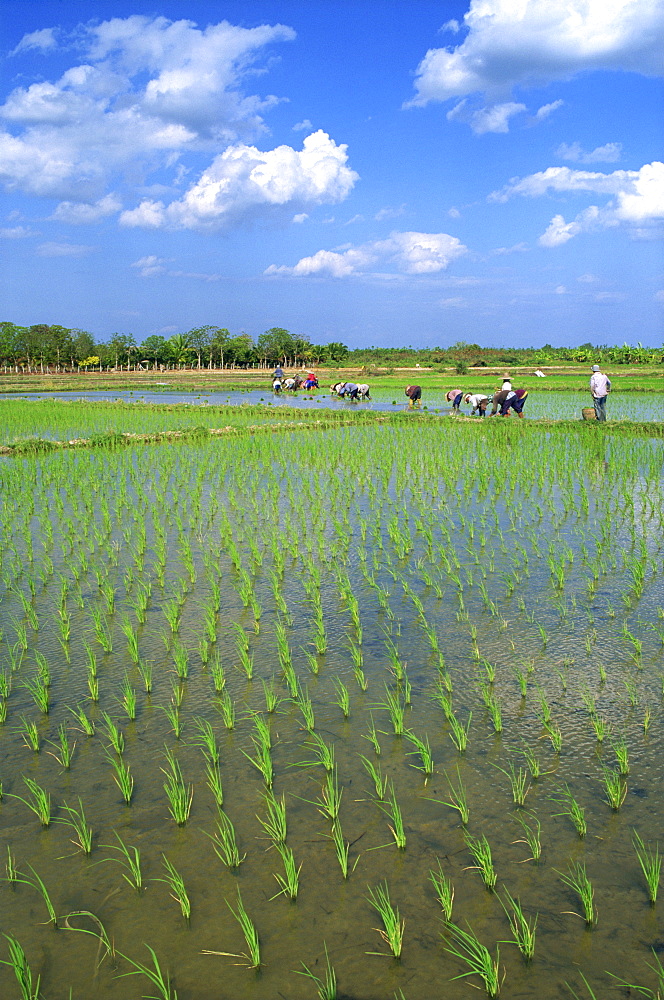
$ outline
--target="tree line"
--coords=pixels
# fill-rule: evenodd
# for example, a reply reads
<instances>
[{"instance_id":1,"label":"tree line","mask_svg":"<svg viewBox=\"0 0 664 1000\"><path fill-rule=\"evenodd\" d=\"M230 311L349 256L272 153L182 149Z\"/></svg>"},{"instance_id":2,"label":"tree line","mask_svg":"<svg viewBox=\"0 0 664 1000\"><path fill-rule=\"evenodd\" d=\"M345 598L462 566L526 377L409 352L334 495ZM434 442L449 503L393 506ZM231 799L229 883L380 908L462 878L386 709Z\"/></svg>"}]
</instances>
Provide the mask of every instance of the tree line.
<instances>
[{"instance_id":1,"label":"tree line","mask_svg":"<svg viewBox=\"0 0 664 1000\"><path fill-rule=\"evenodd\" d=\"M126 368L244 368L280 365L294 368L314 365L359 367L368 371L400 367L453 368L461 372L470 367L530 365L534 367L574 363L627 364L664 364L664 348L644 348L641 344L616 346L584 344L577 347L495 348L459 341L447 347L419 348L409 347L391 348L377 347L350 349L342 343L313 344L308 338L292 334L284 328L272 327L254 339L247 333L233 335L225 328L207 324L169 337L153 335L138 343L132 334L115 333L106 341L98 341L88 331L47 324L20 326L10 322L0 322L0 366L14 370L33 371Z\"/></svg>"},{"instance_id":2,"label":"tree line","mask_svg":"<svg viewBox=\"0 0 664 1000\"><path fill-rule=\"evenodd\" d=\"M194 328L167 338L160 335L153 335L138 343L132 334L115 333L106 341L97 341L88 331L66 328L59 325L38 324L26 327L9 322L0 322L0 365L27 371L127 368L180 368L185 367L210 368L241 368L279 364L295 367L311 364L341 364L349 357L349 349L340 342L317 345L282 328L274 327L254 339L247 333L233 335L225 328L209 325Z\"/></svg>"}]
</instances>

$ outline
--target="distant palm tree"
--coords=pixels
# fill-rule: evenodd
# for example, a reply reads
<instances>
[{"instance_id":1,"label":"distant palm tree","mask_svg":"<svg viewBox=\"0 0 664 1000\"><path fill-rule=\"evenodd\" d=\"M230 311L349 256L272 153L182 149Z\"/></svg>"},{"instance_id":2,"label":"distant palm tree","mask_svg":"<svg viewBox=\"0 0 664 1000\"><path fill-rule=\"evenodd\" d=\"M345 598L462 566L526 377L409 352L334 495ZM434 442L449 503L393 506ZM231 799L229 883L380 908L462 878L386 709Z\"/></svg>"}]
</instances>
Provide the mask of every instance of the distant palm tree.
<instances>
[{"instance_id":1,"label":"distant palm tree","mask_svg":"<svg viewBox=\"0 0 664 1000\"><path fill-rule=\"evenodd\" d=\"M176 364L184 364L189 360L192 353L192 350L188 336L185 334L176 334L169 339L168 344L172 361Z\"/></svg>"}]
</instances>

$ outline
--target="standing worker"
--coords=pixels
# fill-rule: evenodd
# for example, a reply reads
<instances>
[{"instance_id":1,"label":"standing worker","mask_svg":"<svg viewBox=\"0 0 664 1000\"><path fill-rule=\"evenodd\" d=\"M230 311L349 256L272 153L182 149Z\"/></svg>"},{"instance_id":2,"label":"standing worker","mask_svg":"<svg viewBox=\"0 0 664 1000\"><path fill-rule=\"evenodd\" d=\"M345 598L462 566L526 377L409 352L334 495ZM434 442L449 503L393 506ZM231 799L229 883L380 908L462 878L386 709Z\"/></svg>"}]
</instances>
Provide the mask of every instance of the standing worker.
<instances>
[{"instance_id":1,"label":"standing worker","mask_svg":"<svg viewBox=\"0 0 664 1000\"><path fill-rule=\"evenodd\" d=\"M596 418L599 421L606 421L606 402L608 394L611 388L611 383L609 379L605 374L601 373L599 365L593 365L590 381L590 389L593 401Z\"/></svg>"}]
</instances>

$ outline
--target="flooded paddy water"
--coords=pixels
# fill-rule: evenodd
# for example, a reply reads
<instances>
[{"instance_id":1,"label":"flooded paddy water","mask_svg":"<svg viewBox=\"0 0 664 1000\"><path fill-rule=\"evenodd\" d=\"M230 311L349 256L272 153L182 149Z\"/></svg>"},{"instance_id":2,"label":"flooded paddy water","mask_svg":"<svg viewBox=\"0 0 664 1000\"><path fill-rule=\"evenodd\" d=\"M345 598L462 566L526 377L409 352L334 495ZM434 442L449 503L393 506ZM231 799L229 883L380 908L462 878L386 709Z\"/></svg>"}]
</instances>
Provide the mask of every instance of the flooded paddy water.
<instances>
[{"instance_id":1,"label":"flooded paddy water","mask_svg":"<svg viewBox=\"0 0 664 1000\"><path fill-rule=\"evenodd\" d=\"M640 995L619 982L662 990L662 900L650 901L662 826L664 615L662 440L498 420L483 426L414 420L404 424L317 429L115 450L92 449L5 460L0 467L2 529L0 679L0 849L7 879L0 885L0 931L18 943L45 999L156 997L203 1000L326 997L306 972L325 980L327 955L345 1000L423 1000L467 997L471 983L490 995L543 998ZM12 967L0 966L0 996L20 996ZM536 931L532 960L526 958L528 929Z\"/></svg>"},{"instance_id":2,"label":"flooded paddy water","mask_svg":"<svg viewBox=\"0 0 664 1000\"><path fill-rule=\"evenodd\" d=\"M4 401L10 405L20 399L39 400L49 409L51 434L57 437L56 429L68 438L82 435L80 410L75 410L68 421L66 411L58 414L51 402L87 400L99 403L126 402L156 406L188 404L192 411L181 413L170 426L190 426L199 420L200 410L209 406L251 409L251 422L274 419L273 412L279 412L283 418L287 410L293 420L312 410L331 410L335 412L398 412L406 410L408 402L402 390L397 391L393 388L372 388L371 400L355 402L334 397L324 388L315 393L302 392L274 394L268 388L205 393L175 392L166 387L157 392L124 391L77 393L53 393L0 394L0 423L3 417ZM565 420L582 418L582 408L593 404L587 393L548 390L530 391L524 410L524 417L531 419ZM614 392L608 401L608 416L610 420L664 421L664 396L656 393ZM451 405L445 400L445 389L428 389L424 390L421 412L436 414L452 414ZM85 416L88 432L99 433L109 429L109 414L99 405L96 416L89 409ZM152 418L149 413L137 419L146 429L163 425L162 416ZM45 422L37 407L33 427L43 427ZM25 433L30 433L31 418L28 410L23 419ZM470 407L463 404L461 412L470 415Z\"/></svg>"}]
</instances>

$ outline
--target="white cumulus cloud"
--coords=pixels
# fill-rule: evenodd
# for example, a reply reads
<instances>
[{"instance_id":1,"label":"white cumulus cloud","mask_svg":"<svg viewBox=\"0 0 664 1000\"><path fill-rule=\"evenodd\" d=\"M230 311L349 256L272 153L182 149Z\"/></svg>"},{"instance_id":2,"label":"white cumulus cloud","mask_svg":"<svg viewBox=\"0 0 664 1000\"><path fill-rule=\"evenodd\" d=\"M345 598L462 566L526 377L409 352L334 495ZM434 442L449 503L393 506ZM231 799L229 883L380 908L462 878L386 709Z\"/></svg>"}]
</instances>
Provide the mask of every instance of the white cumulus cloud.
<instances>
[{"instance_id":1,"label":"white cumulus cloud","mask_svg":"<svg viewBox=\"0 0 664 1000\"><path fill-rule=\"evenodd\" d=\"M285 145L264 152L255 147L242 144L231 146L218 156L181 198L168 204L158 201L144 200L136 209L123 212L120 218L121 225L133 227L187 229L217 231L258 215L285 213L291 218L294 209L339 202L347 196L358 178L357 174L347 166L347 146L337 145L325 132L319 131L305 138L301 152Z\"/></svg>"},{"instance_id":2,"label":"white cumulus cloud","mask_svg":"<svg viewBox=\"0 0 664 1000\"><path fill-rule=\"evenodd\" d=\"M8 189L89 205L105 197L115 175L127 183L141 184L146 176L157 170L172 170L173 184L181 180L183 165L178 161L184 153L218 152L229 145L265 131L263 114L277 103L277 97L246 92L250 80L253 88L259 72L258 59L268 55L270 45L294 39L294 30L281 24L244 28L223 21L199 29L193 21L135 15L77 27L78 50L83 52L82 62L69 67L57 80L43 80L13 89L0 109L6 128L0 131L0 180ZM15 51L35 47L50 48L55 37L49 28L25 37Z\"/></svg>"},{"instance_id":3,"label":"white cumulus cloud","mask_svg":"<svg viewBox=\"0 0 664 1000\"><path fill-rule=\"evenodd\" d=\"M57 206L51 218L53 220L73 224L88 224L96 222L120 211L122 207L121 201L114 194L109 194L92 204L80 203L68 201L62 202Z\"/></svg>"},{"instance_id":4,"label":"white cumulus cloud","mask_svg":"<svg viewBox=\"0 0 664 1000\"><path fill-rule=\"evenodd\" d=\"M467 252L467 248L456 238L444 233L399 232L394 230L387 239L371 242L358 246L348 246L331 251L321 250L311 256L303 258L291 267L284 265L270 265L264 273L268 275L305 276L320 274L339 278L364 273L378 265L391 265L399 273L411 275L433 274L447 268L450 263Z\"/></svg>"},{"instance_id":5,"label":"white cumulus cloud","mask_svg":"<svg viewBox=\"0 0 664 1000\"><path fill-rule=\"evenodd\" d=\"M568 79L579 72L598 69L628 71L651 75L664 72L664 7L660 0L472 0L463 20L467 31L462 42L454 47L430 49L418 65L415 82L416 94L409 104L415 107L481 92L505 93L517 85Z\"/></svg>"},{"instance_id":6,"label":"white cumulus cloud","mask_svg":"<svg viewBox=\"0 0 664 1000\"><path fill-rule=\"evenodd\" d=\"M21 239L39 235L39 232L32 230L28 227L21 225L13 227L0 228L0 238L7 239Z\"/></svg>"},{"instance_id":7,"label":"white cumulus cloud","mask_svg":"<svg viewBox=\"0 0 664 1000\"><path fill-rule=\"evenodd\" d=\"M638 233L646 232L664 217L664 163L655 161L641 167L638 171L618 170L608 174L573 169L566 167L551 167L543 171L521 178L514 178L505 187L489 196L490 201L504 202L513 196L539 197L554 193L587 193L611 196L603 206L592 205L585 208L569 223L560 213L555 215L539 242L541 246L552 247L561 245L580 233L624 224L639 227Z\"/></svg>"}]
</instances>

